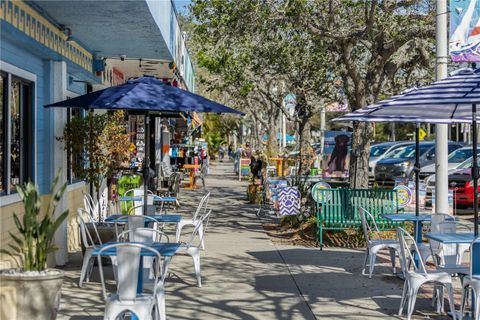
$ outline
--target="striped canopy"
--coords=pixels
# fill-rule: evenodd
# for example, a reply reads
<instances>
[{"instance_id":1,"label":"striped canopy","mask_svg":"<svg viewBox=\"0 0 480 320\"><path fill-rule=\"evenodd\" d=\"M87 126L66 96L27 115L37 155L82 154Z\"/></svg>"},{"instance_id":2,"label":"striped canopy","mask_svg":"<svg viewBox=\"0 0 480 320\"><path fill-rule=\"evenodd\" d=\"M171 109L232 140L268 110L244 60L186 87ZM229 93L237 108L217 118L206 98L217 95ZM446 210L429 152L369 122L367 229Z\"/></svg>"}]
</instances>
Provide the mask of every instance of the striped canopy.
<instances>
[{"instance_id":1,"label":"striped canopy","mask_svg":"<svg viewBox=\"0 0 480 320\"><path fill-rule=\"evenodd\" d=\"M430 85L418 88L414 88L401 94L336 118L331 121L338 122L347 122L351 121L370 122L398 122L421 123L472 123L472 104L480 104L480 69L459 69L452 76L435 82ZM476 120L480 120L480 116L478 113Z\"/></svg>"}]
</instances>

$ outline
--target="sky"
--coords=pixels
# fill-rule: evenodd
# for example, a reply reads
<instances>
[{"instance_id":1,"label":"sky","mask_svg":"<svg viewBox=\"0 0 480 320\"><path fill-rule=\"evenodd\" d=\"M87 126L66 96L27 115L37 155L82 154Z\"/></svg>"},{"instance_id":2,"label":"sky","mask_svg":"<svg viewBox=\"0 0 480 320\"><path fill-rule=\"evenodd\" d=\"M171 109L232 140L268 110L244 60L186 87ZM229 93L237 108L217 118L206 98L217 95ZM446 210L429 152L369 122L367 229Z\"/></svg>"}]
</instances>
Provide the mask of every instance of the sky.
<instances>
[{"instance_id":1,"label":"sky","mask_svg":"<svg viewBox=\"0 0 480 320\"><path fill-rule=\"evenodd\" d=\"M188 6L189 5L191 1L189 0L173 0L174 3L178 11L182 11L186 10L186 6Z\"/></svg>"}]
</instances>

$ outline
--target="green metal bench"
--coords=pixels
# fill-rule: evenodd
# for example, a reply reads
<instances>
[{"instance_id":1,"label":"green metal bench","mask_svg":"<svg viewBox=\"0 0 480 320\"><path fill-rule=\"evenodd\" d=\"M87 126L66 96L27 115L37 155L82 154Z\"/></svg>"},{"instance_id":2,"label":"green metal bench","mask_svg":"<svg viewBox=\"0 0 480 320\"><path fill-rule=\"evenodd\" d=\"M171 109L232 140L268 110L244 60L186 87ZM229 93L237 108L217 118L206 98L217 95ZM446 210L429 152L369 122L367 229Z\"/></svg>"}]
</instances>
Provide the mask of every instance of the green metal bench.
<instances>
[{"instance_id":1,"label":"green metal bench","mask_svg":"<svg viewBox=\"0 0 480 320\"><path fill-rule=\"evenodd\" d=\"M389 230L394 229L400 224L389 221L379 216L382 214L395 214L404 210L399 208L397 198L397 192L393 190L371 189L315 189L311 191L316 204L316 218L317 222L320 247L323 248L323 230L342 230L352 228L361 228L361 223L360 208L363 208L373 215L380 230Z\"/></svg>"}]
</instances>

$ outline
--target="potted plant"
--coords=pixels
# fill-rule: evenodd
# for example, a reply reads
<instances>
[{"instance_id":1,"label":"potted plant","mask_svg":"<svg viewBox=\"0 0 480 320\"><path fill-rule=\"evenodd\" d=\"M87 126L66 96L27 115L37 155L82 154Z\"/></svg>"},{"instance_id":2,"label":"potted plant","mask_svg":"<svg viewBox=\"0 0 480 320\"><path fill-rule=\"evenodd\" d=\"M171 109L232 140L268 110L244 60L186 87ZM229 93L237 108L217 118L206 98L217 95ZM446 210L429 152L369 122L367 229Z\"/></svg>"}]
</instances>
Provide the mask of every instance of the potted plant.
<instances>
[{"instance_id":1,"label":"potted plant","mask_svg":"<svg viewBox=\"0 0 480 320\"><path fill-rule=\"evenodd\" d=\"M66 183L57 189L59 174L54 180L49 201L45 212L41 211L42 205L36 186L31 182L16 186L23 204L25 213L21 219L16 213L13 217L18 233L8 232L14 241L8 245L9 249L3 248L0 251L20 261L21 268L17 269L0 270L0 319L55 319L60 304L60 291L64 274L62 270L47 268L47 257L57 249L53 243L55 232L68 215L68 210L59 214L55 219L54 214L58 204L63 195L66 188Z\"/></svg>"}]
</instances>

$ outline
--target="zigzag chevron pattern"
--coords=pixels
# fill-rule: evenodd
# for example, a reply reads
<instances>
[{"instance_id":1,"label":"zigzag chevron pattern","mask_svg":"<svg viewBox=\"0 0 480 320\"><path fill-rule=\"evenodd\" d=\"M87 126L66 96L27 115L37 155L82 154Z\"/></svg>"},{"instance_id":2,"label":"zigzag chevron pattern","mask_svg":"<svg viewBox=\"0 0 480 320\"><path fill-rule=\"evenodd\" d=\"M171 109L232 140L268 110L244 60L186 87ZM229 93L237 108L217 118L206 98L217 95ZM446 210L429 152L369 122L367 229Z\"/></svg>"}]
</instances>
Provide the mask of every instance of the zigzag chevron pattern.
<instances>
[{"instance_id":1,"label":"zigzag chevron pattern","mask_svg":"<svg viewBox=\"0 0 480 320\"><path fill-rule=\"evenodd\" d=\"M301 197L300 193L296 187L287 187L285 188L281 188L279 194L279 212L281 216L298 215L300 212L300 201Z\"/></svg>"}]
</instances>

